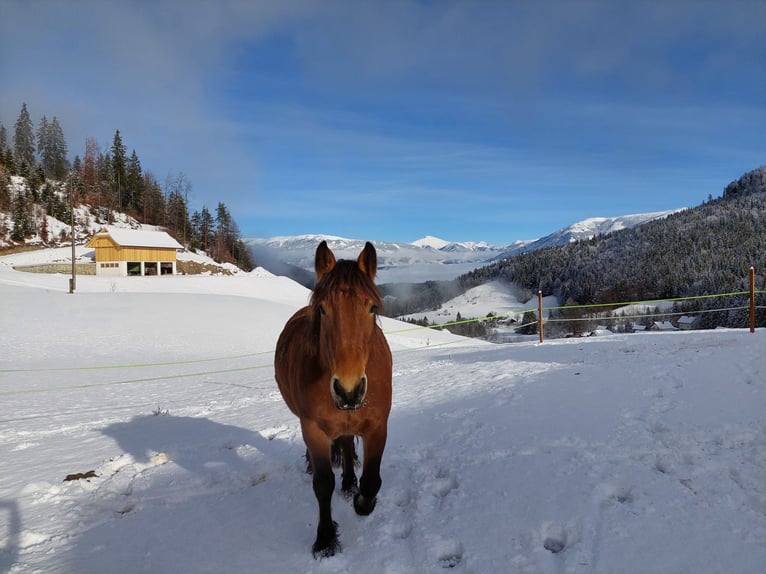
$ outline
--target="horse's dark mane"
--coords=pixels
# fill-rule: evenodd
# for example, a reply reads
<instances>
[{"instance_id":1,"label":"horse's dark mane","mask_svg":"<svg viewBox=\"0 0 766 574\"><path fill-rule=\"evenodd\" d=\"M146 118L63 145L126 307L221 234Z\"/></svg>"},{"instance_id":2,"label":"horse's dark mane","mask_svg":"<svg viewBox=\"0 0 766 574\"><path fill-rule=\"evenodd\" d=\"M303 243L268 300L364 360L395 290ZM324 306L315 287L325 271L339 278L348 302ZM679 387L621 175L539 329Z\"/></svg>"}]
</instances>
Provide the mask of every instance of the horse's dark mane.
<instances>
[{"instance_id":1,"label":"horse's dark mane","mask_svg":"<svg viewBox=\"0 0 766 574\"><path fill-rule=\"evenodd\" d=\"M382 309L383 301L379 291L373 280L366 274L359 269L356 261L348 260L338 260L330 272L324 275L316 284L311 297L310 305L314 307L329 294L336 291L343 291L352 294L361 291L368 295L380 313Z\"/></svg>"}]
</instances>

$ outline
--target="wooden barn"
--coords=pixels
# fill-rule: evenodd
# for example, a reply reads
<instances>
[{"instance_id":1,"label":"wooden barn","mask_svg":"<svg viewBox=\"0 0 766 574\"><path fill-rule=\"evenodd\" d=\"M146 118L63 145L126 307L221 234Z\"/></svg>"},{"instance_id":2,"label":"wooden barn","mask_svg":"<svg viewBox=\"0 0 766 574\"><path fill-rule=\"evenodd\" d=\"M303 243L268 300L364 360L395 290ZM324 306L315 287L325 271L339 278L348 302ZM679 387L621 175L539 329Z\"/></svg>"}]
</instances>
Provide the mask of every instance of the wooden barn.
<instances>
[{"instance_id":1,"label":"wooden barn","mask_svg":"<svg viewBox=\"0 0 766 574\"><path fill-rule=\"evenodd\" d=\"M176 274L176 255L178 250L184 248L166 232L104 227L90 239L86 246L95 249L96 276L155 276Z\"/></svg>"}]
</instances>

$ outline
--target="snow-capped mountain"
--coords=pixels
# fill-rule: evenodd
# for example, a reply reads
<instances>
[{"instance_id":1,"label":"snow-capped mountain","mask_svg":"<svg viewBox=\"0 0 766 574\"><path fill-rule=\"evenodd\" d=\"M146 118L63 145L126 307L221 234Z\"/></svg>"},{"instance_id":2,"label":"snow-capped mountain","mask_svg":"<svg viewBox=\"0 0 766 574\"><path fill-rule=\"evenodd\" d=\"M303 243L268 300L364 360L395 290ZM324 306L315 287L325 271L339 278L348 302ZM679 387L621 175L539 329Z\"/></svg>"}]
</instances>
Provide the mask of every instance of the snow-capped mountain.
<instances>
[{"instance_id":1,"label":"snow-capped mountain","mask_svg":"<svg viewBox=\"0 0 766 574\"><path fill-rule=\"evenodd\" d=\"M685 208L672 210L628 215L613 217L595 217L586 219L556 231L539 239L514 246L500 255L497 259L501 259L522 253L544 248L565 245L580 240L589 239L597 235L605 234L637 226L656 219L661 219Z\"/></svg>"},{"instance_id":2,"label":"snow-capped mountain","mask_svg":"<svg viewBox=\"0 0 766 574\"><path fill-rule=\"evenodd\" d=\"M665 217L676 210L607 218L595 217L578 222L537 240L518 241L504 246L495 246L482 242L453 242L432 236L426 236L411 243L371 240L378 252L378 280L382 283L419 282L430 280L448 280L495 260L542 248L563 245L579 240L635 226L659 218ZM338 258L356 258L367 240L362 239L352 239L320 234L265 238L249 238L244 240L251 250L256 263L277 274L286 274L306 284L311 284L316 246L324 239Z\"/></svg>"},{"instance_id":3,"label":"snow-capped mountain","mask_svg":"<svg viewBox=\"0 0 766 574\"><path fill-rule=\"evenodd\" d=\"M373 240L378 256L378 277L380 282L417 282L432 279L450 279L484 264L508 250L511 246L494 247L483 243L455 243L432 237L427 237L412 243L404 243ZM357 257L367 240L342 238L334 236L313 234L287 237L276 237L264 239L254 238L244 240L249 247L257 264L277 273L285 273L305 283L304 278L294 276L295 268L313 273L315 249L319 242L325 240L338 258L352 259Z\"/></svg>"},{"instance_id":4,"label":"snow-capped mountain","mask_svg":"<svg viewBox=\"0 0 766 574\"><path fill-rule=\"evenodd\" d=\"M447 252L466 251L479 251L496 250L500 248L491 245L483 241L479 242L453 242L432 236L426 236L413 242L410 244L420 247L433 249Z\"/></svg>"}]
</instances>

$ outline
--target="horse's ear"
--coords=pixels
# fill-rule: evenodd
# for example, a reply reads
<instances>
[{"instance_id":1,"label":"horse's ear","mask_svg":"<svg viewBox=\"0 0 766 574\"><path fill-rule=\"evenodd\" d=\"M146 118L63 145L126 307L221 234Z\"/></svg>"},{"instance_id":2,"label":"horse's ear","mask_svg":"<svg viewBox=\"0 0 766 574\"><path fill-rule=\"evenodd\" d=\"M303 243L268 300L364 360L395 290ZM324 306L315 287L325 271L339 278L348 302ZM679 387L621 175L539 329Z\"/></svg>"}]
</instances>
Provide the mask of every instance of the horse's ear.
<instances>
[{"instance_id":1,"label":"horse's ear","mask_svg":"<svg viewBox=\"0 0 766 574\"><path fill-rule=\"evenodd\" d=\"M323 240L317 248L315 256L315 268L317 281L318 281L333 269L336 263L336 260L334 255L327 245L326 241Z\"/></svg>"},{"instance_id":2,"label":"horse's ear","mask_svg":"<svg viewBox=\"0 0 766 574\"><path fill-rule=\"evenodd\" d=\"M358 257L357 264L360 269L373 281L375 277L377 268L377 257L375 247L369 242L367 242L363 250Z\"/></svg>"}]
</instances>

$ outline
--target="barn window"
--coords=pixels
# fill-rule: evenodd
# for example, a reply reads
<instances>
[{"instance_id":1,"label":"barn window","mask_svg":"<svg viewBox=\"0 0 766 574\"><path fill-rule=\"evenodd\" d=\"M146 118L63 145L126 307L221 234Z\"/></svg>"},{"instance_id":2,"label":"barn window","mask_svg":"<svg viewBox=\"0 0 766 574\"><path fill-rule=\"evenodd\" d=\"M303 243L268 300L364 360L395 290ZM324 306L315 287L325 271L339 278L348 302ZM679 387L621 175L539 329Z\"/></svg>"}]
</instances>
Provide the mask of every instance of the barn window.
<instances>
[{"instance_id":1,"label":"barn window","mask_svg":"<svg viewBox=\"0 0 766 574\"><path fill-rule=\"evenodd\" d=\"M127 274L130 276L141 276L141 262L127 262Z\"/></svg>"},{"instance_id":2,"label":"barn window","mask_svg":"<svg viewBox=\"0 0 766 574\"><path fill-rule=\"evenodd\" d=\"M148 276L156 276L158 273L157 262L144 262L144 274Z\"/></svg>"},{"instance_id":3,"label":"barn window","mask_svg":"<svg viewBox=\"0 0 766 574\"><path fill-rule=\"evenodd\" d=\"M160 271L161 275L172 275L173 273L173 266L172 262L161 262L160 265Z\"/></svg>"}]
</instances>

